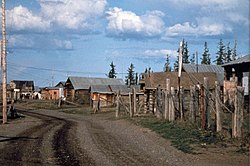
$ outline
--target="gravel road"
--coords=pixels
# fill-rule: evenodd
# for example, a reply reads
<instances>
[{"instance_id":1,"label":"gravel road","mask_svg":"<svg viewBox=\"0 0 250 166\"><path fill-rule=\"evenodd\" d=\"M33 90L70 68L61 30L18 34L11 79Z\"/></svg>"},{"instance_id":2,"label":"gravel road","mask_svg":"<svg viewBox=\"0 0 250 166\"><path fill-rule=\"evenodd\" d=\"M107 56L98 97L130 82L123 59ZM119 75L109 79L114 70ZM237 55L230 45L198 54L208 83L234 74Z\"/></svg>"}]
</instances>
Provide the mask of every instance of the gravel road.
<instances>
[{"instance_id":1,"label":"gravel road","mask_svg":"<svg viewBox=\"0 0 250 166\"><path fill-rule=\"evenodd\" d=\"M119 166L121 165L148 165L152 166L157 165L171 166L178 165L235 165L248 165L247 160L243 160L241 163L233 158L229 161L219 160L218 161L203 156L186 154L173 148L170 142L162 138L149 130L132 124L124 120L113 118L113 114L109 113L105 114L81 115L67 114L59 111L43 110L22 110L21 113L25 115L25 118L21 118L17 120L12 121L8 124L0 126L0 164L4 165L85 165Z\"/></svg>"}]
</instances>

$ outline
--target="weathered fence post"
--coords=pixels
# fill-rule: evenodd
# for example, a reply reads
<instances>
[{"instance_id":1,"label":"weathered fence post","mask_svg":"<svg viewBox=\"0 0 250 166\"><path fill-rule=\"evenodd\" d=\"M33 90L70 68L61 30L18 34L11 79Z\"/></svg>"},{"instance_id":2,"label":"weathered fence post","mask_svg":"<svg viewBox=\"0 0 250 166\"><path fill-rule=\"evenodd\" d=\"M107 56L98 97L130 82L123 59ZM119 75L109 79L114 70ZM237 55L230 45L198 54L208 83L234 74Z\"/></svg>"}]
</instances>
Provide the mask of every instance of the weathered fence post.
<instances>
[{"instance_id":1,"label":"weathered fence post","mask_svg":"<svg viewBox=\"0 0 250 166\"><path fill-rule=\"evenodd\" d=\"M205 120L205 129L211 128L210 127L210 116L209 101L209 87L208 78L206 77L204 77L204 104Z\"/></svg>"},{"instance_id":2,"label":"weathered fence post","mask_svg":"<svg viewBox=\"0 0 250 166\"><path fill-rule=\"evenodd\" d=\"M171 87L171 95L169 99L169 104L170 102L169 107L169 116L168 114L169 118L169 121L174 121L175 119L175 113L174 100L175 92L174 87Z\"/></svg>"},{"instance_id":3,"label":"weathered fence post","mask_svg":"<svg viewBox=\"0 0 250 166\"><path fill-rule=\"evenodd\" d=\"M182 86L180 88L180 93L179 91L180 95L179 105L180 111L179 109L180 115L180 117L182 121L184 117L183 106L183 100L184 102L183 98L184 90Z\"/></svg>"},{"instance_id":4,"label":"weathered fence post","mask_svg":"<svg viewBox=\"0 0 250 166\"><path fill-rule=\"evenodd\" d=\"M161 107L161 96L162 98L161 93L161 89L158 87L156 91L156 116L157 118L161 118L161 110L162 112Z\"/></svg>"},{"instance_id":5,"label":"weathered fence post","mask_svg":"<svg viewBox=\"0 0 250 166\"><path fill-rule=\"evenodd\" d=\"M164 115L164 119L169 120L171 119L169 119L170 109L170 102L169 98L170 90L170 79L166 79L166 84L165 99L165 108Z\"/></svg>"},{"instance_id":6,"label":"weathered fence post","mask_svg":"<svg viewBox=\"0 0 250 166\"><path fill-rule=\"evenodd\" d=\"M215 81L215 100L216 116L216 130L217 132L221 132L222 128L221 121L221 114L220 99L220 87L217 81Z\"/></svg>"},{"instance_id":7,"label":"weathered fence post","mask_svg":"<svg viewBox=\"0 0 250 166\"><path fill-rule=\"evenodd\" d=\"M241 130L243 117L243 113L244 97L244 88L240 87L236 87L236 91L235 95L234 106L235 109L234 110L233 116L232 120L233 118L232 129L232 135L234 138L238 138L241 137Z\"/></svg>"},{"instance_id":8,"label":"weathered fence post","mask_svg":"<svg viewBox=\"0 0 250 166\"><path fill-rule=\"evenodd\" d=\"M133 117L132 105L131 96L131 92L129 92L129 111L130 117Z\"/></svg>"},{"instance_id":9,"label":"weathered fence post","mask_svg":"<svg viewBox=\"0 0 250 166\"><path fill-rule=\"evenodd\" d=\"M119 117L120 107L120 90L117 94L116 101L116 112L115 117L118 118Z\"/></svg>"},{"instance_id":10,"label":"weathered fence post","mask_svg":"<svg viewBox=\"0 0 250 166\"><path fill-rule=\"evenodd\" d=\"M205 117L204 102L204 88L203 84L201 84L200 95L200 104L201 102L200 106L200 110L201 124L201 128L204 129L205 129Z\"/></svg>"},{"instance_id":11,"label":"weathered fence post","mask_svg":"<svg viewBox=\"0 0 250 166\"><path fill-rule=\"evenodd\" d=\"M136 94L136 90L134 86L133 88L133 113L134 115L137 111L137 107Z\"/></svg>"},{"instance_id":12,"label":"weathered fence post","mask_svg":"<svg viewBox=\"0 0 250 166\"><path fill-rule=\"evenodd\" d=\"M190 113L191 121L194 122L196 121L194 121L195 117L195 113L194 115L195 109L194 104L195 98L194 100L195 87L194 86L190 86L190 106L189 110L190 108Z\"/></svg>"}]
</instances>

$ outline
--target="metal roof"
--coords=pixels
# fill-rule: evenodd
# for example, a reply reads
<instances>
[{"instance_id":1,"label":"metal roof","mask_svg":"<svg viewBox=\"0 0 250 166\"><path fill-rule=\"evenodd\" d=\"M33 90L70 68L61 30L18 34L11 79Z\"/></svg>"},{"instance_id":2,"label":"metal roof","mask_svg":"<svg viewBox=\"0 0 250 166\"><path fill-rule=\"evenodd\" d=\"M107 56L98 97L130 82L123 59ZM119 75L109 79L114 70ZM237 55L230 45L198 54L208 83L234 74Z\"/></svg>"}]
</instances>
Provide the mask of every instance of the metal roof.
<instances>
[{"instance_id":1,"label":"metal roof","mask_svg":"<svg viewBox=\"0 0 250 166\"><path fill-rule=\"evenodd\" d=\"M198 67L198 72L211 72L220 73L224 73L224 71L223 67L222 67L218 65L213 65L197 64L199 65L193 64L183 64L183 69L187 72L197 72L197 65Z\"/></svg>"},{"instance_id":2,"label":"metal roof","mask_svg":"<svg viewBox=\"0 0 250 166\"><path fill-rule=\"evenodd\" d=\"M245 63L250 63L250 54L249 54L245 56L235 60L222 65L220 66L224 66L223 67L225 66L234 65Z\"/></svg>"},{"instance_id":3,"label":"metal roof","mask_svg":"<svg viewBox=\"0 0 250 166\"><path fill-rule=\"evenodd\" d=\"M72 84L75 90L84 89L90 89L88 88L92 85L124 85L124 83L122 79L108 78L101 78L85 77L69 77L68 79Z\"/></svg>"},{"instance_id":4,"label":"metal roof","mask_svg":"<svg viewBox=\"0 0 250 166\"><path fill-rule=\"evenodd\" d=\"M198 64L199 65L193 64L183 64L183 69L188 73L197 73L197 65L198 67L198 73L202 72L203 73L209 72L212 73L216 73L217 77L218 82L219 80L220 85L223 85L224 75L224 68L218 65L214 65Z\"/></svg>"},{"instance_id":5,"label":"metal roof","mask_svg":"<svg viewBox=\"0 0 250 166\"><path fill-rule=\"evenodd\" d=\"M91 92L93 93L97 92L95 93L103 93L107 94L118 93L120 91L121 94L125 94L131 92L133 91L131 90L135 87L137 93L138 91L139 93L139 86L134 86L129 87L126 85L91 85Z\"/></svg>"}]
</instances>

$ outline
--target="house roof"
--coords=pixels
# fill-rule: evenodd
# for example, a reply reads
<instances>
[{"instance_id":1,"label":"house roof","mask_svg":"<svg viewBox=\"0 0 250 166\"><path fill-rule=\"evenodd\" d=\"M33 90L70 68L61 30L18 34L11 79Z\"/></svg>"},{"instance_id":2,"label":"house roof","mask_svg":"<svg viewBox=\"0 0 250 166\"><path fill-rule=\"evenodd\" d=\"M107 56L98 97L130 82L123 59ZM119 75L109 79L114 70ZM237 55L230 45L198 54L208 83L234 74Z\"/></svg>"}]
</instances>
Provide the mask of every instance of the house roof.
<instances>
[{"instance_id":1,"label":"house roof","mask_svg":"<svg viewBox=\"0 0 250 166\"><path fill-rule=\"evenodd\" d=\"M170 80L170 86L176 88L178 85L178 72L156 72L152 73L149 73L145 75L145 88L147 89L156 88L160 86L162 89L166 88L166 79L169 78ZM193 73L189 73L183 72L181 76L180 82L180 86L181 86L185 89L190 89L190 86L199 84L203 84L204 80L204 77L208 77L209 88L214 88L215 84L215 81L219 81L217 79L216 73L207 72Z\"/></svg>"},{"instance_id":2,"label":"house roof","mask_svg":"<svg viewBox=\"0 0 250 166\"><path fill-rule=\"evenodd\" d=\"M75 90L84 89L90 89L88 88L92 85L124 85L124 83L122 79L108 78L101 78L85 77L69 77L66 83L66 84L70 81L73 86L73 87Z\"/></svg>"},{"instance_id":3,"label":"house roof","mask_svg":"<svg viewBox=\"0 0 250 166\"><path fill-rule=\"evenodd\" d=\"M135 87L137 93L138 91L139 93L139 86L131 86L130 88L126 85L91 85L91 92L94 93L102 93L109 94L118 93L120 91L121 94L125 94L131 92L132 92L133 87Z\"/></svg>"},{"instance_id":4,"label":"house roof","mask_svg":"<svg viewBox=\"0 0 250 166\"><path fill-rule=\"evenodd\" d=\"M198 68L198 73L202 73L201 72L205 73L209 72L212 73L216 73L217 77L218 82L219 80L220 85L223 85L224 77L224 68L218 65L214 65L198 64L199 65L193 64L183 64L183 70L189 73L197 73L197 66Z\"/></svg>"},{"instance_id":5,"label":"house roof","mask_svg":"<svg viewBox=\"0 0 250 166\"><path fill-rule=\"evenodd\" d=\"M60 85L65 86L66 82L65 81L61 81L54 87L59 87Z\"/></svg>"},{"instance_id":6,"label":"house roof","mask_svg":"<svg viewBox=\"0 0 250 166\"><path fill-rule=\"evenodd\" d=\"M249 54L245 56L237 59L233 61L228 62L228 63L221 65L223 67L233 65L239 65L245 63L250 63L250 54Z\"/></svg>"},{"instance_id":7,"label":"house roof","mask_svg":"<svg viewBox=\"0 0 250 166\"><path fill-rule=\"evenodd\" d=\"M43 90L59 90L59 87L43 87L45 88L40 88Z\"/></svg>"},{"instance_id":8,"label":"house roof","mask_svg":"<svg viewBox=\"0 0 250 166\"><path fill-rule=\"evenodd\" d=\"M22 89L24 87L34 87L34 82L33 81L29 81L17 80L12 80L11 82L15 83L16 87L16 89Z\"/></svg>"}]
</instances>

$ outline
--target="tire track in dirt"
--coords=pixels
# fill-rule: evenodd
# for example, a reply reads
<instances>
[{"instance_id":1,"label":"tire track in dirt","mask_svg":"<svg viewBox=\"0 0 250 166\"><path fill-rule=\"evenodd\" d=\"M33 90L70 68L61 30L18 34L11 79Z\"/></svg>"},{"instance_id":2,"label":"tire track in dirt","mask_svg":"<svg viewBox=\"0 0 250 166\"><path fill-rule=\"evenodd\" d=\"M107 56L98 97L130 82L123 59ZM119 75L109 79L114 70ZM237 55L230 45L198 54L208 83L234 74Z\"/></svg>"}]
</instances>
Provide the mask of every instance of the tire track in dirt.
<instances>
[{"instance_id":1,"label":"tire track in dirt","mask_svg":"<svg viewBox=\"0 0 250 166\"><path fill-rule=\"evenodd\" d=\"M109 133L105 131L104 132L104 128L96 123L89 121L88 120L89 125L88 129L95 144L102 152L106 157L112 159L110 160L116 164L114 165L156 165L156 163L153 163L150 157L145 155L146 154L138 154L140 153L135 151L130 147L124 143L123 143Z\"/></svg>"},{"instance_id":2,"label":"tire track in dirt","mask_svg":"<svg viewBox=\"0 0 250 166\"><path fill-rule=\"evenodd\" d=\"M33 127L32 127L17 135L15 140L11 140L0 153L0 164L3 165L82 165L82 163L94 163L92 159L88 157L88 155L81 151L81 149L77 148L77 140L71 138L75 138L75 133L72 129L77 125L70 121L64 119L38 113L34 112L18 110L20 111L17 111L26 115L34 117L41 120L42 123ZM52 147L47 147L52 149L52 154L49 154L50 158L50 161L44 160L44 153L41 146L50 146L48 145L43 145L44 140L46 139L45 136L49 134L53 134L53 143ZM56 131L53 133L52 131Z\"/></svg>"}]
</instances>

